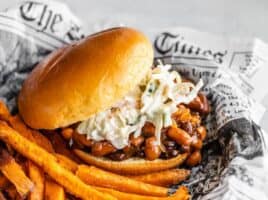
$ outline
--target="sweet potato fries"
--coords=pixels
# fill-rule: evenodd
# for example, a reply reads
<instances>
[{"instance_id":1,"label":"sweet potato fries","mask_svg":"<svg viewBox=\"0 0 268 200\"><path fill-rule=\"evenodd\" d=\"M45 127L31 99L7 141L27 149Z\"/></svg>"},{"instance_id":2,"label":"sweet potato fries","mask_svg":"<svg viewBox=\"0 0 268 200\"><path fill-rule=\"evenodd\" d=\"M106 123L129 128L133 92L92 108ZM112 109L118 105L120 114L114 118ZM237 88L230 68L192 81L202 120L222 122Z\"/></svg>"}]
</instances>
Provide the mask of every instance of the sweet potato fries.
<instances>
[{"instance_id":1,"label":"sweet potato fries","mask_svg":"<svg viewBox=\"0 0 268 200\"><path fill-rule=\"evenodd\" d=\"M75 154L69 156L68 152L72 152L64 146L64 155L57 151L56 152L53 144L62 145L60 137L49 139L38 131L28 128L18 116L11 116L4 104L0 104L0 139L5 143L0 143L0 190L5 192L0 192L0 200L12 199L45 200L55 199L59 200L63 200L73 194L74 200L76 197L87 200L144 200L186 200L190 198L187 188L181 187L172 195L168 195L168 186L175 184L186 179L189 175L189 171L181 169L172 169L186 160L187 156L186 154L179 155L169 162L157 160L152 162L152 165L147 164L143 167L139 167L139 162L134 161L127 165L120 165L121 161L116 165L104 161L98 162L90 161L90 155L75 149ZM81 159L92 165L81 164ZM130 171L136 166L135 172Z\"/></svg>"}]
</instances>

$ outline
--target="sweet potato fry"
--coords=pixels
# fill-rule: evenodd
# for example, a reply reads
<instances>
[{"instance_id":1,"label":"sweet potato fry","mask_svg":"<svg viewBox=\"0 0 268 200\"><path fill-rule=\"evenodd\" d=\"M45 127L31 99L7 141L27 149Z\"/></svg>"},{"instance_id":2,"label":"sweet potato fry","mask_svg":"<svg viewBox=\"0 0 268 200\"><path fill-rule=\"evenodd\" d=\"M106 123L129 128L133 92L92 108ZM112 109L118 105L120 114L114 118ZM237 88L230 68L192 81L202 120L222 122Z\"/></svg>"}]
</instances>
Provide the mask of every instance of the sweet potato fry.
<instances>
[{"instance_id":1,"label":"sweet potato fry","mask_svg":"<svg viewBox=\"0 0 268 200\"><path fill-rule=\"evenodd\" d=\"M176 184L180 183L182 181L186 180L190 174L190 172L189 170L181 169L171 169L169 170L147 174L135 176L128 176L131 178L142 182L147 183L154 185L162 186L167 187Z\"/></svg>"},{"instance_id":2,"label":"sweet potato fry","mask_svg":"<svg viewBox=\"0 0 268 200\"><path fill-rule=\"evenodd\" d=\"M36 143L50 152L54 152L54 151L51 144L49 140L39 132L30 128L26 126L22 120L19 115L11 116L11 115L8 109L4 103L0 100L0 120L3 120L7 122L16 130L25 137Z\"/></svg>"},{"instance_id":3,"label":"sweet potato fry","mask_svg":"<svg viewBox=\"0 0 268 200\"><path fill-rule=\"evenodd\" d=\"M28 161L27 165L28 167L28 171L29 177L33 182L35 186L31 193L29 195L28 200L43 200L44 192L44 174L42 170L38 167L31 161Z\"/></svg>"},{"instance_id":4,"label":"sweet potato fry","mask_svg":"<svg viewBox=\"0 0 268 200\"><path fill-rule=\"evenodd\" d=\"M65 200L65 193L63 187L54 182L55 181L50 180L46 180L45 183L45 193L44 197L46 197L43 199L48 200Z\"/></svg>"},{"instance_id":5,"label":"sweet potato fry","mask_svg":"<svg viewBox=\"0 0 268 200\"><path fill-rule=\"evenodd\" d=\"M137 175L144 174L161 171L176 167L183 163L187 157L187 154L181 154L171 159L165 160L159 160L149 161L138 159L140 160L133 160L117 161L113 161L103 158L96 157L89 154L83 151L76 149L74 151L80 159L91 165L93 165L106 170L121 174L128 175Z\"/></svg>"},{"instance_id":6,"label":"sweet potato fry","mask_svg":"<svg viewBox=\"0 0 268 200\"><path fill-rule=\"evenodd\" d=\"M31 129L25 125L21 118L17 115L16 115L9 118L9 123L11 126L13 128L22 135L38 145L42 147L48 151L49 152L54 152L54 150L50 141L43 135L39 132L35 130Z\"/></svg>"},{"instance_id":7,"label":"sweet potato fry","mask_svg":"<svg viewBox=\"0 0 268 200\"><path fill-rule=\"evenodd\" d=\"M74 162L74 161L67 157L63 155L59 154L55 154L56 158L58 159L58 163L66 169L67 169L72 172L75 173L78 167L78 164Z\"/></svg>"},{"instance_id":8,"label":"sweet potato fry","mask_svg":"<svg viewBox=\"0 0 268 200\"><path fill-rule=\"evenodd\" d=\"M40 167L51 177L59 184L63 186L68 192L80 198L87 200L113 200L117 199L108 194L99 192L91 186L87 185L83 182L71 172L63 167L57 162L57 158L52 154L49 153L45 150L21 135L16 131L10 127L4 122L0 121L0 139L9 144L18 152L27 158L34 162Z\"/></svg>"},{"instance_id":9,"label":"sweet potato fry","mask_svg":"<svg viewBox=\"0 0 268 200\"><path fill-rule=\"evenodd\" d=\"M176 191L176 193L170 196L166 197L162 197L146 196L134 194L122 192L107 188L95 187L98 190L102 192L105 192L110 194L117 198L119 200L189 200L190 198L190 196L186 187L182 186Z\"/></svg>"},{"instance_id":10,"label":"sweet potato fry","mask_svg":"<svg viewBox=\"0 0 268 200\"><path fill-rule=\"evenodd\" d=\"M161 196L163 197L168 196L168 189L163 187L157 186L152 185L134 180L127 177L116 174L99 169L93 166L79 165L78 169L76 173L77 176L86 183L91 185L110 188L115 189L119 191L138 194L145 195L157 196Z\"/></svg>"},{"instance_id":11,"label":"sweet potato fry","mask_svg":"<svg viewBox=\"0 0 268 200\"><path fill-rule=\"evenodd\" d=\"M6 121L8 121L10 116L11 116L9 111L7 107L1 99L0 102L0 119Z\"/></svg>"},{"instance_id":12,"label":"sweet potato fry","mask_svg":"<svg viewBox=\"0 0 268 200\"><path fill-rule=\"evenodd\" d=\"M16 163L15 159L11 156L9 154L6 150L2 150L1 152L0 159L0 169L4 176L12 183L13 183L17 190L20 195L20 196L25 197L33 189L34 185L32 181L26 176L20 165Z\"/></svg>"}]
</instances>

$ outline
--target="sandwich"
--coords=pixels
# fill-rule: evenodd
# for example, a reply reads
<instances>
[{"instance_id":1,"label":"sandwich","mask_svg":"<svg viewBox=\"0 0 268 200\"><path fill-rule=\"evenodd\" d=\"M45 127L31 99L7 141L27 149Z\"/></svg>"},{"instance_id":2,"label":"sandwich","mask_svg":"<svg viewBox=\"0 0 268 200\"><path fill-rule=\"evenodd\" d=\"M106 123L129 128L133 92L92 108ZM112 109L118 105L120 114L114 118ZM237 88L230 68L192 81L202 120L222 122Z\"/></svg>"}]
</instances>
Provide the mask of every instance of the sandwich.
<instances>
[{"instance_id":1,"label":"sandwich","mask_svg":"<svg viewBox=\"0 0 268 200\"><path fill-rule=\"evenodd\" d=\"M170 66L160 63L154 65L153 47L148 38L142 33L131 28L121 27L107 30L91 35L77 42L59 49L51 54L37 65L24 82L18 98L18 107L20 115L26 124L32 128L43 130L54 130L53 134L61 134L69 143L71 148L82 160L99 167L126 174L134 174L138 171L145 173L168 169L184 162L191 167L201 162L201 152L202 144L206 136L206 130L201 119L210 112L209 104L205 95L199 92L203 85L202 79L197 84L185 79Z\"/></svg>"}]
</instances>

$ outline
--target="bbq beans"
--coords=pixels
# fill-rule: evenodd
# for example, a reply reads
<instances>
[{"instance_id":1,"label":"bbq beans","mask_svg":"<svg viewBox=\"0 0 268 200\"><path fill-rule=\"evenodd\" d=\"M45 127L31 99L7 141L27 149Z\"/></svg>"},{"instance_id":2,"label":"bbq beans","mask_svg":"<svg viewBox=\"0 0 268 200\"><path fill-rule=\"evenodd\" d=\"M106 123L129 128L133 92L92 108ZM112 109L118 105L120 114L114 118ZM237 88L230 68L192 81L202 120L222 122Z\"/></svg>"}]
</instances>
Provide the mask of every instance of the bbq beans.
<instances>
[{"instance_id":1,"label":"bbq beans","mask_svg":"<svg viewBox=\"0 0 268 200\"><path fill-rule=\"evenodd\" d=\"M195 151L187 158L186 163L188 166L192 167L200 163L201 161L201 155L200 151L196 150L198 151Z\"/></svg>"},{"instance_id":2,"label":"bbq beans","mask_svg":"<svg viewBox=\"0 0 268 200\"><path fill-rule=\"evenodd\" d=\"M203 126L201 126L196 129L197 131L198 136L202 141L205 140L206 136L206 128Z\"/></svg>"},{"instance_id":3,"label":"bbq beans","mask_svg":"<svg viewBox=\"0 0 268 200\"><path fill-rule=\"evenodd\" d=\"M87 140L86 135L84 135L80 134L75 131L74 131L72 136L74 141L75 141L81 145L83 146L90 147L94 144L93 140L88 139Z\"/></svg>"},{"instance_id":4,"label":"bbq beans","mask_svg":"<svg viewBox=\"0 0 268 200\"><path fill-rule=\"evenodd\" d=\"M97 142L92 145L91 152L94 156L103 156L107 155L116 151L116 148L111 144L105 141L103 142Z\"/></svg>"},{"instance_id":5,"label":"bbq beans","mask_svg":"<svg viewBox=\"0 0 268 200\"><path fill-rule=\"evenodd\" d=\"M193 135L194 133L193 129L194 129L192 124L190 123L192 122L184 122L186 123L181 123L181 125L180 125L182 129L186 131L188 134Z\"/></svg>"},{"instance_id":6,"label":"bbq beans","mask_svg":"<svg viewBox=\"0 0 268 200\"><path fill-rule=\"evenodd\" d=\"M191 144L191 140L192 140L190 135L185 131L179 128L174 127L170 127L167 132L168 137L169 137L175 141L178 143L176 144L188 146Z\"/></svg>"},{"instance_id":7,"label":"bbq beans","mask_svg":"<svg viewBox=\"0 0 268 200\"><path fill-rule=\"evenodd\" d=\"M173 149L176 148L176 142L172 140L166 140L164 141L163 142L163 143L167 150L168 149L169 151L169 149Z\"/></svg>"},{"instance_id":8,"label":"bbq beans","mask_svg":"<svg viewBox=\"0 0 268 200\"><path fill-rule=\"evenodd\" d=\"M146 138L145 147L145 154L147 159L150 160L154 160L158 158L159 158L159 157L161 153L161 151L159 146L156 142L156 138L155 137L151 137L147 139Z\"/></svg>"},{"instance_id":9,"label":"bbq beans","mask_svg":"<svg viewBox=\"0 0 268 200\"><path fill-rule=\"evenodd\" d=\"M146 122L146 123L142 129L142 132L145 137L148 137L155 136L155 128L153 124L152 123Z\"/></svg>"},{"instance_id":10,"label":"bbq beans","mask_svg":"<svg viewBox=\"0 0 268 200\"><path fill-rule=\"evenodd\" d=\"M137 149L133 146L129 145L123 148L123 152L129 157L130 157L135 154L136 150Z\"/></svg>"},{"instance_id":11,"label":"bbq beans","mask_svg":"<svg viewBox=\"0 0 268 200\"><path fill-rule=\"evenodd\" d=\"M199 93L197 97L191 102L187 105L190 108L196 111L197 111L202 114L208 114L210 111L210 107L207 99L205 95L201 93Z\"/></svg>"},{"instance_id":12,"label":"bbq beans","mask_svg":"<svg viewBox=\"0 0 268 200\"><path fill-rule=\"evenodd\" d=\"M169 152L169 156L171 157L175 157L176 156L180 153L179 150L173 149L173 150Z\"/></svg>"},{"instance_id":13,"label":"bbq beans","mask_svg":"<svg viewBox=\"0 0 268 200\"><path fill-rule=\"evenodd\" d=\"M209 113L210 109L208 101L203 94L199 93L197 97L188 105L182 104L177 106L178 110L172 115L173 124L169 127L166 127L161 130L161 147L157 145L155 134L155 127L151 122L146 122L139 137L134 137L134 133L130 135L128 145L122 149L116 149L108 141L94 142L91 140L87 140L85 135L78 134L76 131L71 128L66 128L62 129L61 133L65 139L73 138L74 142L81 145L79 146L83 148L88 147L92 154L96 156L106 156L113 160L119 161L127 159L131 157L137 157L144 158L148 160L153 160L160 158L169 159L176 156L181 153L188 153L188 157L185 164L189 166L194 166L201 162L201 154L200 150L202 149L203 143L206 137L206 129L204 126L200 126L201 122L201 117Z\"/></svg>"},{"instance_id":14,"label":"bbq beans","mask_svg":"<svg viewBox=\"0 0 268 200\"><path fill-rule=\"evenodd\" d=\"M144 142L145 138L143 136L139 136L135 138L133 134L131 134L130 137L130 144L136 147L138 147Z\"/></svg>"},{"instance_id":15,"label":"bbq beans","mask_svg":"<svg viewBox=\"0 0 268 200\"><path fill-rule=\"evenodd\" d=\"M191 145L194 149L199 150L202 148L203 144L202 140L198 138L195 136L192 141Z\"/></svg>"}]
</instances>

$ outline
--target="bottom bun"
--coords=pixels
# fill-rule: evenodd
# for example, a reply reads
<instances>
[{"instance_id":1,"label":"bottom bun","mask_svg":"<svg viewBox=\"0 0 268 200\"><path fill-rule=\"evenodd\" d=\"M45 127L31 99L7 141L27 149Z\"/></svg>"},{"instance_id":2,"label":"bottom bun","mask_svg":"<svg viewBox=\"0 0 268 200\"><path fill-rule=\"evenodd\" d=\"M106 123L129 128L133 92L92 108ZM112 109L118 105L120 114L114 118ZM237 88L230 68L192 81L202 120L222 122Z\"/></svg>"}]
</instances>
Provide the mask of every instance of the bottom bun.
<instances>
[{"instance_id":1,"label":"bottom bun","mask_svg":"<svg viewBox=\"0 0 268 200\"><path fill-rule=\"evenodd\" d=\"M186 159L188 155L187 153L181 154L173 158L165 160L161 159L150 161L144 159L136 158L129 159L122 161L112 161L106 158L100 157L96 157L81 150L77 149L73 150L77 156L82 160L88 164L93 165L98 167L115 173L127 175L134 175L145 174L165 170L176 167L182 164Z\"/></svg>"}]
</instances>

